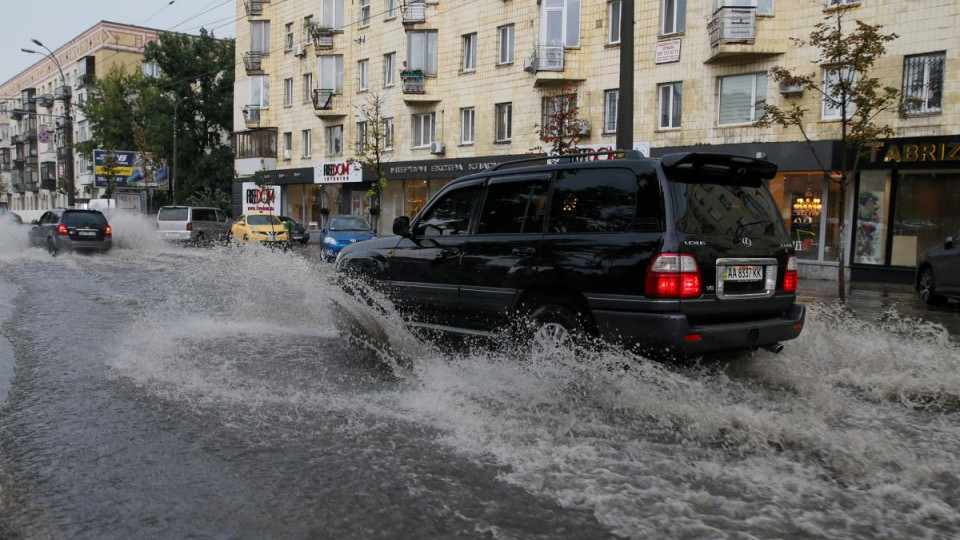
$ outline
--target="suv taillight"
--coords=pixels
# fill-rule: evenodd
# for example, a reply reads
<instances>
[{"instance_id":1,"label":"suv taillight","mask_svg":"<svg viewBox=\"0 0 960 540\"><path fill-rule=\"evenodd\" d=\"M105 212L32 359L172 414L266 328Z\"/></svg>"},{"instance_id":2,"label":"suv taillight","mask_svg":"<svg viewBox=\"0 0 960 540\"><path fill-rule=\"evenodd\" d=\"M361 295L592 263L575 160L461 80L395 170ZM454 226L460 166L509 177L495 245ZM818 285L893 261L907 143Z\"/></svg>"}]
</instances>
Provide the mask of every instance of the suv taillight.
<instances>
[{"instance_id":1,"label":"suv taillight","mask_svg":"<svg viewBox=\"0 0 960 540\"><path fill-rule=\"evenodd\" d=\"M105 229L104 234L106 238L112 238L112 227L108 224Z\"/></svg>"},{"instance_id":2,"label":"suv taillight","mask_svg":"<svg viewBox=\"0 0 960 540\"><path fill-rule=\"evenodd\" d=\"M653 298L693 298L701 296L701 276L699 268L694 257L688 254L661 254L654 258L648 269L645 282L645 296Z\"/></svg>"},{"instance_id":3,"label":"suv taillight","mask_svg":"<svg viewBox=\"0 0 960 540\"><path fill-rule=\"evenodd\" d=\"M68 227L64 224L60 224L57 228L57 232L58 236L69 236Z\"/></svg>"},{"instance_id":4,"label":"suv taillight","mask_svg":"<svg viewBox=\"0 0 960 540\"><path fill-rule=\"evenodd\" d=\"M798 287L798 265L796 255L789 255L787 261L783 282L783 292L796 292Z\"/></svg>"},{"instance_id":5,"label":"suv taillight","mask_svg":"<svg viewBox=\"0 0 960 540\"><path fill-rule=\"evenodd\" d=\"M188 222L186 225L186 229L187 231L191 231L193 230L193 226L192 222Z\"/></svg>"}]
</instances>

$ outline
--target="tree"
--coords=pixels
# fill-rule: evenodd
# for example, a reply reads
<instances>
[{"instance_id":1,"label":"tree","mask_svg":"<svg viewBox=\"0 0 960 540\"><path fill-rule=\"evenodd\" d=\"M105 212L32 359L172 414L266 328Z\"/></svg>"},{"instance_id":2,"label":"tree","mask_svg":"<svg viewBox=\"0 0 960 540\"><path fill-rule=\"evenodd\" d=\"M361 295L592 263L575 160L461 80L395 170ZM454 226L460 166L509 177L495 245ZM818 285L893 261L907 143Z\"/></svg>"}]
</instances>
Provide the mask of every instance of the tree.
<instances>
[{"instance_id":1,"label":"tree","mask_svg":"<svg viewBox=\"0 0 960 540\"><path fill-rule=\"evenodd\" d=\"M860 159L868 145L879 139L891 136L896 132L888 125L876 123L880 114L898 111L901 107L899 89L882 85L879 79L871 76L874 65L886 52L886 44L898 38L896 33L884 34L880 25L872 25L856 20L853 28L845 27L847 8L829 9L822 22L816 25L807 39L791 38L797 48L812 46L820 51L813 63L821 67L824 75L822 83L816 82L817 73L805 74L779 66L770 69L773 80L788 86L800 87L817 96L831 109L839 111L841 133L840 137L839 168L835 170L824 164L815 150L806 121L807 109L795 102L785 109L766 104L764 113L756 123L759 127L778 126L798 129L824 174L839 187L840 237L838 255L838 281L840 302L845 302L845 271L846 227L844 222L847 187L859 170Z\"/></svg>"},{"instance_id":2,"label":"tree","mask_svg":"<svg viewBox=\"0 0 960 540\"><path fill-rule=\"evenodd\" d=\"M96 149L102 149L110 152L118 150L130 150L137 135L138 128L143 128L147 123L149 107L147 101L153 96L146 90L150 87L147 79L138 71L127 73L119 66L114 66L104 76L97 79L88 95L86 100L78 105L90 127L91 139L75 144L77 151L90 155Z\"/></svg>"},{"instance_id":3,"label":"tree","mask_svg":"<svg viewBox=\"0 0 960 540\"><path fill-rule=\"evenodd\" d=\"M393 129L392 123L384 115L385 105L383 97L376 91L368 95L364 103L356 105L357 115L362 126L358 133L358 137L354 151L355 157L350 160L351 164L356 163L372 171L375 178L372 182L365 196L370 205L372 219L379 213L382 191L387 187L387 179L386 170L384 166L387 161L387 145L392 145Z\"/></svg>"},{"instance_id":4,"label":"tree","mask_svg":"<svg viewBox=\"0 0 960 540\"><path fill-rule=\"evenodd\" d=\"M577 86L567 86L546 95L544 99L546 109L543 124L535 127L535 131L541 141L549 146L545 149L541 146L530 149L528 153L541 154L560 155L579 152L578 145L582 138L587 132L587 122L579 119L579 109L577 105Z\"/></svg>"}]
</instances>

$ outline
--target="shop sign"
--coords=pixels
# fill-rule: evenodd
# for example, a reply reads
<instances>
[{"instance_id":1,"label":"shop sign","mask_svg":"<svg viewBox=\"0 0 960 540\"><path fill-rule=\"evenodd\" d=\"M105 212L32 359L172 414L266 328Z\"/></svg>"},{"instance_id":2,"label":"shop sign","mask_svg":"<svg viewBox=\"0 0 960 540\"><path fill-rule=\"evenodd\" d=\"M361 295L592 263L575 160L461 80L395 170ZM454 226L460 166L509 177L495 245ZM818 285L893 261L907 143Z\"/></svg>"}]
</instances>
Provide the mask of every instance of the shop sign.
<instances>
[{"instance_id":1,"label":"shop sign","mask_svg":"<svg viewBox=\"0 0 960 540\"><path fill-rule=\"evenodd\" d=\"M346 161L340 162L329 162L319 163L315 165L314 178L314 183L320 184L362 182L362 168L359 163Z\"/></svg>"},{"instance_id":2,"label":"shop sign","mask_svg":"<svg viewBox=\"0 0 960 540\"><path fill-rule=\"evenodd\" d=\"M867 146L869 162L873 164L928 163L943 163L947 162L960 163L960 141L935 142L918 142L880 141Z\"/></svg>"},{"instance_id":3,"label":"shop sign","mask_svg":"<svg viewBox=\"0 0 960 540\"><path fill-rule=\"evenodd\" d=\"M681 46L681 39L679 38L662 41L657 42L656 51L655 64L677 62L680 60Z\"/></svg>"},{"instance_id":4,"label":"shop sign","mask_svg":"<svg viewBox=\"0 0 960 540\"><path fill-rule=\"evenodd\" d=\"M278 214L280 213L280 186L259 186L255 183L251 182L244 182L242 186L243 199L242 200L242 213L255 212L268 212Z\"/></svg>"},{"instance_id":5,"label":"shop sign","mask_svg":"<svg viewBox=\"0 0 960 540\"><path fill-rule=\"evenodd\" d=\"M422 161L412 161L386 164L387 180L418 179L428 179L433 178L450 179L485 170L490 167L498 166L503 163L529 157L525 155L507 155L503 156L487 156L468 158ZM372 179L371 171L367 169L368 178Z\"/></svg>"}]
</instances>

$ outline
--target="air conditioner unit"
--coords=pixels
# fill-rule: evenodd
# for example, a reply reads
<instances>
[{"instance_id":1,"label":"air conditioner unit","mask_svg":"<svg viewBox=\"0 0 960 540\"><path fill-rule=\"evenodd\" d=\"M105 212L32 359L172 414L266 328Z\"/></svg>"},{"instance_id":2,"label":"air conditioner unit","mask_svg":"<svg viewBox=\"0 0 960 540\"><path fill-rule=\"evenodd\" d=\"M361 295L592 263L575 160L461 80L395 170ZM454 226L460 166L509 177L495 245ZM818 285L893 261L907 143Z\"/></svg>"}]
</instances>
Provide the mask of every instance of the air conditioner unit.
<instances>
[{"instance_id":1,"label":"air conditioner unit","mask_svg":"<svg viewBox=\"0 0 960 540\"><path fill-rule=\"evenodd\" d=\"M298 57L304 57L306 54L304 46L301 44L296 44L298 45L294 45L293 51L295 56Z\"/></svg>"},{"instance_id":2,"label":"air conditioner unit","mask_svg":"<svg viewBox=\"0 0 960 540\"><path fill-rule=\"evenodd\" d=\"M779 92L784 95L802 94L804 89L802 84L789 85L784 82L786 81L779 81Z\"/></svg>"},{"instance_id":3,"label":"air conditioner unit","mask_svg":"<svg viewBox=\"0 0 960 540\"><path fill-rule=\"evenodd\" d=\"M524 60L523 67L524 71L532 73L536 72L538 68L538 63L537 58L535 54L534 54Z\"/></svg>"},{"instance_id":4,"label":"air conditioner unit","mask_svg":"<svg viewBox=\"0 0 960 540\"><path fill-rule=\"evenodd\" d=\"M444 154L445 150L445 144L439 141L431 142L430 149L431 154Z\"/></svg>"}]
</instances>

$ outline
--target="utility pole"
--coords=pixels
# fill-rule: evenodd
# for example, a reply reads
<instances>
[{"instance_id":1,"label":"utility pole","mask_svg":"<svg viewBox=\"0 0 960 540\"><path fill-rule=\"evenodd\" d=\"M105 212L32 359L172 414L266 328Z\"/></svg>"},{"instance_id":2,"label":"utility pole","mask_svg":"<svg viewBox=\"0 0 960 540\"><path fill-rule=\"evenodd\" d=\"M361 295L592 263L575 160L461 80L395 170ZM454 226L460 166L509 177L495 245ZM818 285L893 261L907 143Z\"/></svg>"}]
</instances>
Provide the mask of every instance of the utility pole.
<instances>
[{"instance_id":1,"label":"utility pole","mask_svg":"<svg viewBox=\"0 0 960 540\"><path fill-rule=\"evenodd\" d=\"M177 141L177 131L178 107L181 100L174 100L173 130L172 166L171 175L171 196L173 205L177 205L176 179L177 181L177 156L178 152Z\"/></svg>"},{"instance_id":2,"label":"utility pole","mask_svg":"<svg viewBox=\"0 0 960 540\"><path fill-rule=\"evenodd\" d=\"M59 95L63 97L64 105L63 127L64 169L64 182L67 193L67 207L75 207L75 186L73 152L72 118L71 113L72 90L67 84L61 65L52 51L37 39L31 39L33 43L46 50L47 54L22 47L22 52L47 56L57 66L61 79L62 85L59 89Z\"/></svg>"},{"instance_id":3,"label":"utility pole","mask_svg":"<svg viewBox=\"0 0 960 540\"><path fill-rule=\"evenodd\" d=\"M617 111L616 148L624 150L633 149L634 89L634 0L621 0L620 38L619 90Z\"/></svg>"}]
</instances>

